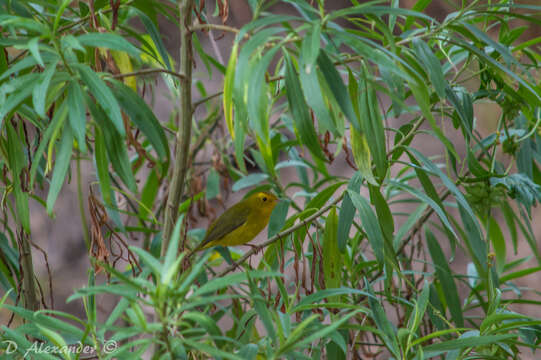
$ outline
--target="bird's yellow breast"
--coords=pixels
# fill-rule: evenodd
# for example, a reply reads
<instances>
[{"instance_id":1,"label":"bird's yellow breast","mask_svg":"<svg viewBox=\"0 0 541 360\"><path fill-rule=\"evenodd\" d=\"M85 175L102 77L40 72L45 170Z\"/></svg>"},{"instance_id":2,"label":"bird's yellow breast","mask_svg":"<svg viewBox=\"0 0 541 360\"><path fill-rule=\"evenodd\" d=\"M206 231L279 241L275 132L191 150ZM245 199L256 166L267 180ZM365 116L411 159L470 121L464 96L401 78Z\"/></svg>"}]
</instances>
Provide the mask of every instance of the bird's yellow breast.
<instances>
[{"instance_id":1,"label":"bird's yellow breast","mask_svg":"<svg viewBox=\"0 0 541 360\"><path fill-rule=\"evenodd\" d=\"M247 221L239 227L221 238L216 240L211 243L207 244L204 248L216 246L232 246L241 245L249 242L255 238L266 226L268 223L272 209L269 211L256 211L248 216Z\"/></svg>"}]
</instances>

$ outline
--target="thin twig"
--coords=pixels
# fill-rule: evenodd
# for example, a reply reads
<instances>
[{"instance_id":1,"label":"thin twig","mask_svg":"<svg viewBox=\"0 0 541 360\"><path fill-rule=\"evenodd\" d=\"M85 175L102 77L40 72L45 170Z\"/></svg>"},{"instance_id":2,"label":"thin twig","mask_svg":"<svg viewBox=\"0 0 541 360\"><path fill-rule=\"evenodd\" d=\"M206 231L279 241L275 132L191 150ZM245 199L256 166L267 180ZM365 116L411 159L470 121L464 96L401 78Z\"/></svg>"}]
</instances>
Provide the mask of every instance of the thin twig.
<instances>
[{"instance_id":1,"label":"thin twig","mask_svg":"<svg viewBox=\"0 0 541 360\"><path fill-rule=\"evenodd\" d=\"M225 25L208 23L206 24L196 24L191 26L190 30L194 31L201 30L216 30L232 32L236 34L237 34L241 31L239 29Z\"/></svg>"},{"instance_id":2,"label":"thin twig","mask_svg":"<svg viewBox=\"0 0 541 360\"><path fill-rule=\"evenodd\" d=\"M155 68L151 69L146 69L128 73L114 74L109 74L111 77L116 78L123 78L127 77L145 75L155 73L166 73L176 77L182 80L186 79L186 76L183 74L168 70L169 69L158 68Z\"/></svg>"},{"instance_id":3,"label":"thin twig","mask_svg":"<svg viewBox=\"0 0 541 360\"><path fill-rule=\"evenodd\" d=\"M209 95L193 103L192 108L192 112L194 112L197 107L206 102L214 98L222 95L223 93L223 91L219 91L219 92Z\"/></svg>"},{"instance_id":4,"label":"thin twig","mask_svg":"<svg viewBox=\"0 0 541 360\"><path fill-rule=\"evenodd\" d=\"M192 32L189 27L191 23L191 17L194 0L185 0L179 5L181 42L180 53L180 71L183 75L180 81L181 87L179 110L179 122L175 140L175 158L174 163L165 211L161 254L164 255L167 250L172 232L178 216L178 207L184 191L185 179L188 169L187 167L189 155L191 135L192 117L192 98L191 87L193 54L192 43Z\"/></svg>"}]
</instances>

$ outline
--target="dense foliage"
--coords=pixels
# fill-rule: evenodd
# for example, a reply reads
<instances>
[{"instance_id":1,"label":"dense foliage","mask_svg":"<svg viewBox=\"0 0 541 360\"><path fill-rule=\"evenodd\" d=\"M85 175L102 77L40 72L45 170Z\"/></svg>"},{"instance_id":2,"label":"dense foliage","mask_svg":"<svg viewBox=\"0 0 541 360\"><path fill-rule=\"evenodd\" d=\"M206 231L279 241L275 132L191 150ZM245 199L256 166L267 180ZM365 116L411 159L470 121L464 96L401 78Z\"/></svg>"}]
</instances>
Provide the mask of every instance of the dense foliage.
<instances>
[{"instance_id":1,"label":"dense foliage","mask_svg":"<svg viewBox=\"0 0 541 360\"><path fill-rule=\"evenodd\" d=\"M2 190L0 248L1 311L14 320L0 329L0 353L22 357L37 341L61 352L31 351L32 359L85 357L68 346L80 344L93 348L98 359L119 359L152 356L157 359L358 359L371 357L401 359L519 359L535 352L541 339L540 320L527 315L537 312L539 292L523 286L522 279L541 270L532 210L541 196L541 91L539 84L539 37L527 37L528 28L541 25L541 7L510 1L466 1L437 21L425 11L431 0L418 0L412 9L401 8L398 1L355 2L341 9L327 12L324 1L284 1L288 13L277 13L274 1L249 0L253 19L239 29L226 25L229 2L181 1L4 1L0 1L0 184ZM54 218L56 199L70 179L77 181L84 240L93 266L89 271L88 286L76 291L67 301L82 301L86 314L81 317L54 310L34 276L32 230L29 202L34 202ZM262 257L252 256L258 249L232 248L187 255L205 232L196 226L196 214L213 217L211 205L232 192L271 190L283 199L272 213ZM157 119L149 103L165 91L174 105L168 121ZM180 31L179 57L166 48L158 20ZM228 56L212 50L224 32L235 34ZM84 190L80 162L92 163L96 181ZM97 301L104 296L117 296L116 306L108 313L98 311ZM208 91L210 80L222 84L217 94ZM495 116L492 122L480 112L488 105ZM517 258L517 249L527 246L529 256Z\"/></svg>"}]
</instances>

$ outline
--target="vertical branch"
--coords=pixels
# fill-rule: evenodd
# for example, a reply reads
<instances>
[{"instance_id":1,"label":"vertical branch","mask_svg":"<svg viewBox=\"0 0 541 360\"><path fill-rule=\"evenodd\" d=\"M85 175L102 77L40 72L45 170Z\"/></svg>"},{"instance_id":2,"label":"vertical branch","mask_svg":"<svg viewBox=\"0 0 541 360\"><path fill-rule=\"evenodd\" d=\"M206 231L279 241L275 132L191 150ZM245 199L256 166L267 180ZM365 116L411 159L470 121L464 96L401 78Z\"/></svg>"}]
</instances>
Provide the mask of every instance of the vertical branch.
<instances>
[{"instance_id":1,"label":"vertical branch","mask_svg":"<svg viewBox=\"0 0 541 360\"><path fill-rule=\"evenodd\" d=\"M37 297L35 284L34 281L34 272L29 236L21 226L18 232L18 238L20 249L21 260L20 261L23 277L22 291L24 295L24 305L26 309L34 311L39 310L39 301Z\"/></svg>"},{"instance_id":2,"label":"vertical branch","mask_svg":"<svg viewBox=\"0 0 541 360\"><path fill-rule=\"evenodd\" d=\"M183 76L180 80L180 98L179 121L175 144L175 157L174 164L165 212L164 225L164 230L162 234L162 247L161 251L162 255L166 252L171 234L178 216L178 209L184 186L187 168L191 135L192 115L191 91L192 73L192 63L193 59L192 50L192 36L190 28L193 0L182 0L179 7L180 17L180 33L181 37L180 58L180 72Z\"/></svg>"}]
</instances>

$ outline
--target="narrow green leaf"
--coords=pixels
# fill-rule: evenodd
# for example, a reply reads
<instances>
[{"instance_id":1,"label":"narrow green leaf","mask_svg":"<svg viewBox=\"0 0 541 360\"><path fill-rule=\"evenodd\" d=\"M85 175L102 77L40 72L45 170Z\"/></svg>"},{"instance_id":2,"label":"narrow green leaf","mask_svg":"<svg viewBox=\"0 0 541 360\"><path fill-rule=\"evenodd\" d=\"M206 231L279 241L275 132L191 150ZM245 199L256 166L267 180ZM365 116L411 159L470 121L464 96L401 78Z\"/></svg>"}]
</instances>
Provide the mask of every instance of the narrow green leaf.
<instances>
[{"instance_id":1,"label":"narrow green leaf","mask_svg":"<svg viewBox=\"0 0 541 360\"><path fill-rule=\"evenodd\" d=\"M162 40L161 35L155 23L143 12L134 8L131 10L135 10L137 14L144 26L146 31L150 36L160 55L161 59L158 59L165 65L167 69L171 71L173 70L170 62L169 55L164 44Z\"/></svg>"},{"instance_id":2,"label":"narrow green leaf","mask_svg":"<svg viewBox=\"0 0 541 360\"><path fill-rule=\"evenodd\" d=\"M148 266L149 268L155 276L161 279L161 275L164 271L164 265L157 259L148 252L143 249L139 247L133 246L129 246L130 250L137 254L142 262L144 266Z\"/></svg>"},{"instance_id":3,"label":"narrow green leaf","mask_svg":"<svg viewBox=\"0 0 541 360\"><path fill-rule=\"evenodd\" d=\"M300 71L304 71L307 73L314 71L313 66L318 56L320 48L321 26L321 21L316 21L307 33L307 35L304 39L301 46L301 60L303 67Z\"/></svg>"},{"instance_id":4,"label":"narrow green leaf","mask_svg":"<svg viewBox=\"0 0 541 360\"><path fill-rule=\"evenodd\" d=\"M510 340L518 336L514 334L502 334L500 335L493 335L477 336L463 337L434 344L428 345L423 348L425 358L430 358L449 351L457 349L462 349L472 347L476 348L498 343L506 340Z\"/></svg>"},{"instance_id":5,"label":"narrow green leaf","mask_svg":"<svg viewBox=\"0 0 541 360\"><path fill-rule=\"evenodd\" d=\"M34 187L37 171L42 161L43 155L45 148L49 145L51 137L56 133L59 132L62 127L63 126L68 115L68 110L67 101L63 101L55 112L53 117L51 121L46 130L42 133L42 137L39 145L37 150L35 151L30 171L30 188Z\"/></svg>"},{"instance_id":6,"label":"narrow green leaf","mask_svg":"<svg viewBox=\"0 0 541 360\"><path fill-rule=\"evenodd\" d=\"M332 288L339 288L341 284L342 272L342 263L343 265L342 255L339 250L337 238L338 232L338 218L334 206L329 213L326 220L324 233L323 236L323 270L325 286L327 289ZM328 299L332 302L339 302L341 299L337 296Z\"/></svg>"},{"instance_id":7,"label":"narrow green leaf","mask_svg":"<svg viewBox=\"0 0 541 360\"><path fill-rule=\"evenodd\" d=\"M348 314L339 318L339 320L333 322L329 325L323 327L322 329L315 332L306 337L295 344L295 347L300 348L306 345L311 343L317 339L323 339L329 334L337 329L345 323L351 318L362 311L360 310L355 310Z\"/></svg>"},{"instance_id":8,"label":"narrow green leaf","mask_svg":"<svg viewBox=\"0 0 541 360\"><path fill-rule=\"evenodd\" d=\"M18 221L29 235L30 231L30 220L28 199L29 201L28 193L23 191L21 182L22 172L26 165L25 152L23 148L23 143L20 139L19 136L11 123L8 123L6 127L7 129L7 153L8 157L7 159L12 172L13 183L14 187L15 202L18 220Z\"/></svg>"},{"instance_id":9,"label":"narrow green leaf","mask_svg":"<svg viewBox=\"0 0 541 360\"><path fill-rule=\"evenodd\" d=\"M250 76L247 80L248 88L248 96L243 100L248 101L247 106L250 123L259 139L265 146L259 146L263 149L270 142L269 134L270 130L269 121L269 99L266 92L267 84L265 80L265 74L279 47L276 46L267 52L260 59L257 54L250 62Z\"/></svg>"},{"instance_id":10,"label":"narrow green leaf","mask_svg":"<svg viewBox=\"0 0 541 360\"><path fill-rule=\"evenodd\" d=\"M458 206L461 218L464 225L464 229L467 235L463 239L475 265L476 265L478 273L482 276L487 272L487 245L484 240L478 224L476 216L471 216L463 206L460 203Z\"/></svg>"},{"instance_id":11,"label":"narrow green leaf","mask_svg":"<svg viewBox=\"0 0 541 360\"><path fill-rule=\"evenodd\" d=\"M427 70L430 79L435 88L436 92L441 99L445 98L445 90L447 86L447 82L445 79L441 64L438 58L434 54L430 48L423 40L419 38L415 38L412 42L413 48L418 58L422 63Z\"/></svg>"},{"instance_id":12,"label":"narrow green leaf","mask_svg":"<svg viewBox=\"0 0 541 360\"><path fill-rule=\"evenodd\" d=\"M267 179L269 175L262 173L255 173L244 177L239 180L233 184L232 189L235 192L245 188L248 187L256 185L262 181Z\"/></svg>"},{"instance_id":13,"label":"narrow green leaf","mask_svg":"<svg viewBox=\"0 0 541 360\"><path fill-rule=\"evenodd\" d=\"M40 332L47 337L52 344L54 344L55 348L58 349L63 358L67 360L72 360L71 354L68 350L68 347L64 339L57 333L43 326L36 325Z\"/></svg>"},{"instance_id":14,"label":"narrow green leaf","mask_svg":"<svg viewBox=\"0 0 541 360\"><path fill-rule=\"evenodd\" d=\"M112 199L111 180L109 174L109 162L107 157L106 148L104 137L102 131L99 127L95 127L95 145L94 152L95 166L96 166L99 183L103 199L106 205L112 206Z\"/></svg>"},{"instance_id":15,"label":"narrow green leaf","mask_svg":"<svg viewBox=\"0 0 541 360\"><path fill-rule=\"evenodd\" d=\"M78 144L78 146L82 153L86 153L86 106L84 100L83 92L78 82L73 81L68 85L67 92L67 102L69 109L69 122L70 126L73 131Z\"/></svg>"},{"instance_id":16,"label":"narrow green leaf","mask_svg":"<svg viewBox=\"0 0 541 360\"><path fill-rule=\"evenodd\" d=\"M34 88L32 92L32 97L35 111L40 117L45 118L46 116L45 110L47 95L48 88L52 78L55 73L56 67L56 62L48 65L45 70L42 74L39 83Z\"/></svg>"},{"instance_id":17,"label":"narrow green leaf","mask_svg":"<svg viewBox=\"0 0 541 360\"><path fill-rule=\"evenodd\" d=\"M464 327L464 321L461 304L456 285L452 276L452 273L450 269L446 258L436 238L430 230L426 226L425 231L427 244L432 260L436 272L436 276L445 290L446 300L450 312L454 322L459 327Z\"/></svg>"},{"instance_id":18,"label":"narrow green leaf","mask_svg":"<svg viewBox=\"0 0 541 360\"><path fill-rule=\"evenodd\" d=\"M420 218L426 209L428 204L424 203L417 207L414 211L410 213L407 220L402 224L396 233L393 240L393 246L396 250L400 247L404 238L410 231Z\"/></svg>"},{"instance_id":19,"label":"narrow green leaf","mask_svg":"<svg viewBox=\"0 0 541 360\"><path fill-rule=\"evenodd\" d=\"M370 75L365 64L363 70L364 81L362 83L362 87L360 107L360 111L361 126L362 131L366 138L367 143L376 168L375 172L382 180L386 175L388 166L385 141L386 141L382 118L378 101L374 88L369 81Z\"/></svg>"},{"instance_id":20,"label":"narrow green leaf","mask_svg":"<svg viewBox=\"0 0 541 360\"><path fill-rule=\"evenodd\" d=\"M73 145L73 134L70 126L65 126L62 135L60 143L57 148L54 169L47 199L47 211L49 215L52 215L54 205L64 182L70 163Z\"/></svg>"},{"instance_id":21,"label":"narrow green leaf","mask_svg":"<svg viewBox=\"0 0 541 360\"><path fill-rule=\"evenodd\" d=\"M426 280L424 281L423 289L417 298L417 300L415 303L415 309L412 313L410 319L408 323L408 329L410 332L408 339L408 346L410 345L414 335L417 331L425 314L428 303L428 297L430 294L430 286Z\"/></svg>"},{"instance_id":22,"label":"narrow green leaf","mask_svg":"<svg viewBox=\"0 0 541 360\"><path fill-rule=\"evenodd\" d=\"M310 151L312 155L324 160L326 159L322 151L319 143L318 136L315 129L307 106L301 88L295 69L289 54L286 50L284 54L286 65L286 71L285 78L287 98L291 110L296 133L302 143L306 145Z\"/></svg>"},{"instance_id":23,"label":"narrow green leaf","mask_svg":"<svg viewBox=\"0 0 541 360\"><path fill-rule=\"evenodd\" d=\"M458 238L452 226L451 225L445 212L438 204L424 193L410 186L400 182L394 181L390 181L390 185L391 184L396 187L406 191L418 198L432 207L442 222L447 229L457 238Z\"/></svg>"},{"instance_id":24,"label":"narrow green leaf","mask_svg":"<svg viewBox=\"0 0 541 360\"><path fill-rule=\"evenodd\" d=\"M226 72L224 80L223 106L226 123L227 126L232 139L235 140L235 135L233 120L233 101L232 103L234 86L236 65L237 63L238 46L238 42L235 41L228 62Z\"/></svg>"},{"instance_id":25,"label":"narrow green leaf","mask_svg":"<svg viewBox=\"0 0 541 360\"><path fill-rule=\"evenodd\" d=\"M87 33L77 36L76 38L81 45L99 48L108 48L114 50L127 52L129 54L133 56L138 57L141 51L138 49L123 37L116 34L110 33L90 32L92 33Z\"/></svg>"},{"instance_id":26,"label":"narrow green leaf","mask_svg":"<svg viewBox=\"0 0 541 360\"><path fill-rule=\"evenodd\" d=\"M457 158L459 158L454 147L450 141L441 129L440 125L436 121L432 113L430 105L430 100L427 88L425 84L421 83L413 82L408 82L413 95L419 106L423 115L428 121L433 131L437 137L445 146L447 150Z\"/></svg>"},{"instance_id":27,"label":"narrow green leaf","mask_svg":"<svg viewBox=\"0 0 541 360\"><path fill-rule=\"evenodd\" d=\"M370 196L370 200L374 207L380 223L382 231L386 238L390 241L393 237L395 226L392 212L386 200L381 193L380 188L372 185L368 185Z\"/></svg>"},{"instance_id":28,"label":"narrow green leaf","mask_svg":"<svg viewBox=\"0 0 541 360\"><path fill-rule=\"evenodd\" d=\"M367 200L359 194L348 189L347 191L354 205L359 212L363 228L366 233L377 260L380 265L383 265L384 261L384 243L383 234L378 219Z\"/></svg>"},{"instance_id":29,"label":"narrow green leaf","mask_svg":"<svg viewBox=\"0 0 541 360\"><path fill-rule=\"evenodd\" d=\"M374 321L377 326L381 331L383 335L382 337L388 349L396 358L400 358L400 352L396 335L397 331L394 325L390 321L387 316L383 307L378 299L374 295L373 290L370 285L368 281L366 281L367 292L369 292L372 296L368 298L369 303L372 313L372 317Z\"/></svg>"},{"instance_id":30,"label":"narrow green leaf","mask_svg":"<svg viewBox=\"0 0 541 360\"><path fill-rule=\"evenodd\" d=\"M107 115L107 117L115 127L119 134L123 137L125 136L125 130L119 106L113 93L102 79L89 67L83 64L73 64L72 66L76 68L83 81L88 87L89 91L96 99Z\"/></svg>"},{"instance_id":31,"label":"narrow green leaf","mask_svg":"<svg viewBox=\"0 0 541 360\"><path fill-rule=\"evenodd\" d=\"M347 242L354 217L355 213L355 208L348 193L346 192L342 201L341 207L338 220L337 239L338 247L339 251L343 253L346 248ZM356 193L359 193L362 182L362 177L360 172L356 172L351 178L348 185L348 189Z\"/></svg>"},{"instance_id":32,"label":"narrow green leaf","mask_svg":"<svg viewBox=\"0 0 541 360\"><path fill-rule=\"evenodd\" d=\"M361 127L359 121L356 116L351 100L341 76L324 50L320 50L317 62L320 68L322 74L341 109L349 121L358 132L361 132Z\"/></svg>"},{"instance_id":33,"label":"narrow green leaf","mask_svg":"<svg viewBox=\"0 0 541 360\"><path fill-rule=\"evenodd\" d=\"M367 182L374 185L378 185L378 183L374 176L372 172L372 160L371 151L365 134L357 131L353 126L350 130L350 141L352 149L354 159L357 166L361 175L365 178Z\"/></svg>"},{"instance_id":34,"label":"narrow green leaf","mask_svg":"<svg viewBox=\"0 0 541 360\"><path fill-rule=\"evenodd\" d=\"M282 228L284 227L289 208L290 202L285 200L280 200L277 204L273 210L270 217L268 228L268 237L269 239L279 233Z\"/></svg>"},{"instance_id":35,"label":"narrow green leaf","mask_svg":"<svg viewBox=\"0 0 541 360\"><path fill-rule=\"evenodd\" d=\"M318 73L317 69L312 69L308 72L305 66L299 70L299 76L303 92L307 103L312 109L317 119L320 133L324 133L329 130L334 136L339 136L338 130L334 123L328 108L328 101L324 97L323 90L320 85L318 77Z\"/></svg>"},{"instance_id":36,"label":"narrow green leaf","mask_svg":"<svg viewBox=\"0 0 541 360\"><path fill-rule=\"evenodd\" d=\"M423 12L428 5L433 1L431 0L417 0L417 1L412 8L412 11L417 11L415 12L423 13ZM414 23L416 19L416 17L412 15L406 16L406 20L404 28L406 29L410 29L410 28Z\"/></svg>"},{"instance_id":37,"label":"narrow green leaf","mask_svg":"<svg viewBox=\"0 0 541 360\"><path fill-rule=\"evenodd\" d=\"M494 251L496 255L496 265L497 273L500 274L503 272L504 267L506 263L506 245L505 238L499 225L497 221L493 217L489 217L489 224L488 228L487 235L491 242L493 246Z\"/></svg>"},{"instance_id":38,"label":"narrow green leaf","mask_svg":"<svg viewBox=\"0 0 541 360\"><path fill-rule=\"evenodd\" d=\"M23 77L15 78L10 81L8 86L13 86L14 91L7 97L0 108L0 129L2 128L2 124L4 119L11 111L15 109L32 94L34 87L39 85L40 74L33 74L24 75ZM2 87L7 87L4 83Z\"/></svg>"},{"instance_id":39,"label":"narrow green leaf","mask_svg":"<svg viewBox=\"0 0 541 360\"><path fill-rule=\"evenodd\" d=\"M134 192L136 191L136 185L125 143L122 138L115 129L111 126L111 122L107 120L107 117L101 108L88 97L87 96L86 102L94 119L102 131L109 161L112 165L114 170L130 190Z\"/></svg>"},{"instance_id":40,"label":"narrow green leaf","mask_svg":"<svg viewBox=\"0 0 541 360\"><path fill-rule=\"evenodd\" d=\"M160 123L146 102L132 89L120 81L110 80L113 87L114 93L118 102L124 111L130 118L132 122L136 125L147 138L159 157L164 161L169 160L169 145L163 129Z\"/></svg>"},{"instance_id":41,"label":"narrow green leaf","mask_svg":"<svg viewBox=\"0 0 541 360\"><path fill-rule=\"evenodd\" d=\"M174 275L178 273L178 268L185 252L179 255L178 252L180 239L181 235L181 227L183 223L185 213L178 217L178 218L170 240L169 245L167 249L161 273L161 281L162 285L166 285L170 283Z\"/></svg>"}]
</instances>

